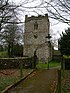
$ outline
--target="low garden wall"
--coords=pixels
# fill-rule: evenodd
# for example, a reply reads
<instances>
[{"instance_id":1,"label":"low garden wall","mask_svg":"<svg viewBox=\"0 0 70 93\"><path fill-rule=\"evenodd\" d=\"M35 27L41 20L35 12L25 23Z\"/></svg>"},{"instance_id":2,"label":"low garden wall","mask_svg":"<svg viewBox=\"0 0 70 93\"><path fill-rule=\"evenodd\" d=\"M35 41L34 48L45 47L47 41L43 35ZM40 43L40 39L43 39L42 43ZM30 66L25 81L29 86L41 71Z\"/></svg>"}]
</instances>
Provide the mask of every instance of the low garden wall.
<instances>
[{"instance_id":1,"label":"low garden wall","mask_svg":"<svg viewBox=\"0 0 70 93\"><path fill-rule=\"evenodd\" d=\"M0 58L0 69L4 69L15 68L19 68L22 62L23 67L26 65L24 64L29 62L32 63L32 58L24 57L20 57L22 58Z\"/></svg>"}]
</instances>

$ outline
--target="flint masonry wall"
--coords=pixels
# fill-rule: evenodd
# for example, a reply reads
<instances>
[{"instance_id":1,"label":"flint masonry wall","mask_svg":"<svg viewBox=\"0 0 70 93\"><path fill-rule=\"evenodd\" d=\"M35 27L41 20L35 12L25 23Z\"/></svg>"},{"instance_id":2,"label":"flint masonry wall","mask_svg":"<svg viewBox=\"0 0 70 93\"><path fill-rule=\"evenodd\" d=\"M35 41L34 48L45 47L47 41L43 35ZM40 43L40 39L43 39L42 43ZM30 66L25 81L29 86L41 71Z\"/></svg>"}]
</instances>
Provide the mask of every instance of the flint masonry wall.
<instances>
[{"instance_id":1,"label":"flint masonry wall","mask_svg":"<svg viewBox=\"0 0 70 93\"><path fill-rule=\"evenodd\" d=\"M37 47L39 47L37 51L37 56L39 59L40 60L47 60L49 58L50 54L50 50L48 42L46 43L45 44L46 38L46 37L49 33L49 21L47 13L45 16L40 15L38 16L34 16L28 17L26 14L25 19L25 25L24 40L24 55L31 57L34 55L34 52Z\"/></svg>"},{"instance_id":2,"label":"flint masonry wall","mask_svg":"<svg viewBox=\"0 0 70 93\"><path fill-rule=\"evenodd\" d=\"M7 69L20 68L22 62L23 67L25 67L25 64L29 62L32 62L33 60L33 58L23 57L19 57L21 58L0 58L0 69Z\"/></svg>"}]
</instances>

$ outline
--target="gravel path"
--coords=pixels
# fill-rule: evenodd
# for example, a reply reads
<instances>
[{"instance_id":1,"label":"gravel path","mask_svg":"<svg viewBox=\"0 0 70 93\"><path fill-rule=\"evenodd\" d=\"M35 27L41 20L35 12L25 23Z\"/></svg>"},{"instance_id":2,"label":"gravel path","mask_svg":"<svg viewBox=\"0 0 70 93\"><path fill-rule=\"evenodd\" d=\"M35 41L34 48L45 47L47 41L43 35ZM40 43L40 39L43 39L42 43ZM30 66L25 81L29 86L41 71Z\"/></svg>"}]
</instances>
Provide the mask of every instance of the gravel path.
<instances>
[{"instance_id":1,"label":"gravel path","mask_svg":"<svg viewBox=\"0 0 70 93\"><path fill-rule=\"evenodd\" d=\"M55 89L56 89L57 79L58 75L57 77L57 70L49 70L45 69L42 69L38 70L31 74L28 78L23 81L17 86L13 89L8 92L9 93L54 93Z\"/></svg>"}]
</instances>

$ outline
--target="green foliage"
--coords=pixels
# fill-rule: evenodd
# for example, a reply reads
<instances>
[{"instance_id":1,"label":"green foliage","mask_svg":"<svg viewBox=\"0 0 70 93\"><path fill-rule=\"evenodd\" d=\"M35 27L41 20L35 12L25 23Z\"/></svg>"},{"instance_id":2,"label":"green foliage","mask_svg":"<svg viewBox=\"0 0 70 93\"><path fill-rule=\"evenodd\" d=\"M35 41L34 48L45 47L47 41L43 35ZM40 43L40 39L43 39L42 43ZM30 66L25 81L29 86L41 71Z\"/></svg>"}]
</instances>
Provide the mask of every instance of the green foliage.
<instances>
[{"instance_id":1,"label":"green foliage","mask_svg":"<svg viewBox=\"0 0 70 93\"><path fill-rule=\"evenodd\" d=\"M61 63L52 61L53 62L49 62L49 68L54 67L62 66L61 65ZM48 66L47 62L46 64L44 63L38 63L37 68L47 68Z\"/></svg>"},{"instance_id":2,"label":"green foliage","mask_svg":"<svg viewBox=\"0 0 70 93\"><path fill-rule=\"evenodd\" d=\"M23 45L16 44L15 46L14 44L13 51L14 56L19 57L23 56Z\"/></svg>"},{"instance_id":3,"label":"green foliage","mask_svg":"<svg viewBox=\"0 0 70 93\"><path fill-rule=\"evenodd\" d=\"M0 52L0 58L7 58L8 56L7 51L4 51Z\"/></svg>"},{"instance_id":4,"label":"green foliage","mask_svg":"<svg viewBox=\"0 0 70 93\"><path fill-rule=\"evenodd\" d=\"M19 26L16 24L15 25L15 21L18 21L16 19L14 20L15 19L12 20L13 24L10 24L10 23L5 26L3 33L1 36L3 39L7 47L7 49L9 57L13 57L14 55L14 45L18 43L19 43L21 35L20 34Z\"/></svg>"},{"instance_id":5,"label":"green foliage","mask_svg":"<svg viewBox=\"0 0 70 93\"><path fill-rule=\"evenodd\" d=\"M66 56L68 55L63 55L63 58L68 59L70 59L70 55Z\"/></svg>"},{"instance_id":6,"label":"green foliage","mask_svg":"<svg viewBox=\"0 0 70 93\"><path fill-rule=\"evenodd\" d=\"M17 76L15 76L12 74L13 75L4 76L0 77L0 92L1 93L1 91L2 91L7 87L17 82L21 79L20 74L21 74L19 69L18 68L16 73L15 71L16 74L18 72L19 73L15 75ZM23 74L22 78L23 78L31 72L34 70L31 69L23 69Z\"/></svg>"},{"instance_id":7,"label":"green foliage","mask_svg":"<svg viewBox=\"0 0 70 93\"><path fill-rule=\"evenodd\" d=\"M1 91L6 87L11 84L13 84L16 80L16 78L15 77L11 77L9 76L7 77L3 78L5 77L0 77L0 91Z\"/></svg>"},{"instance_id":8,"label":"green foliage","mask_svg":"<svg viewBox=\"0 0 70 93\"><path fill-rule=\"evenodd\" d=\"M4 46L0 45L0 51L3 51L3 47Z\"/></svg>"},{"instance_id":9,"label":"green foliage","mask_svg":"<svg viewBox=\"0 0 70 93\"><path fill-rule=\"evenodd\" d=\"M16 44L14 45L13 46L13 56L16 57L22 57L23 55L23 45ZM9 57L8 52L6 51L0 51L0 58L5 58ZM11 55L11 57L12 57L12 56Z\"/></svg>"},{"instance_id":10,"label":"green foliage","mask_svg":"<svg viewBox=\"0 0 70 93\"><path fill-rule=\"evenodd\" d=\"M63 80L64 79L66 74L66 70L61 70L61 80Z\"/></svg>"},{"instance_id":11,"label":"green foliage","mask_svg":"<svg viewBox=\"0 0 70 93\"><path fill-rule=\"evenodd\" d=\"M65 33L62 33L62 35L58 41L59 47L59 49L62 55L70 55L70 29L69 27L66 31L65 29Z\"/></svg>"},{"instance_id":12,"label":"green foliage","mask_svg":"<svg viewBox=\"0 0 70 93\"><path fill-rule=\"evenodd\" d=\"M61 86L62 93L70 93L70 82L69 84L70 80L70 70L62 70L61 73L62 71L61 75L62 79L61 77L61 82L62 88Z\"/></svg>"}]
</instances>

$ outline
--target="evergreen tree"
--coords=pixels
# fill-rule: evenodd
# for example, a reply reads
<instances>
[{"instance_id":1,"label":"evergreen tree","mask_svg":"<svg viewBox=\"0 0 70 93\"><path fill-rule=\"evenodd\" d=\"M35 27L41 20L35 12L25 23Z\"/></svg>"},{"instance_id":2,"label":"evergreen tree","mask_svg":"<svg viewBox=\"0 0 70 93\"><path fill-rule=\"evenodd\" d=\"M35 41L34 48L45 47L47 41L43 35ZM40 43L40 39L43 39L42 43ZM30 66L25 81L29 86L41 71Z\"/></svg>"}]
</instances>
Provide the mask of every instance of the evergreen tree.
<instances>
[{"instance_id":1,"label":"evergreen tree","mask_svg":"<svg viewBox=\"0 0 70 93\"><path fill-rule=\"evenodd\" d=\"M62 32L62 34L59 40L58 41L59 49L62 55L70 55L70 29L69 27L66 31L65 29L65 33Z\"/></svg>"}]
</instances>

